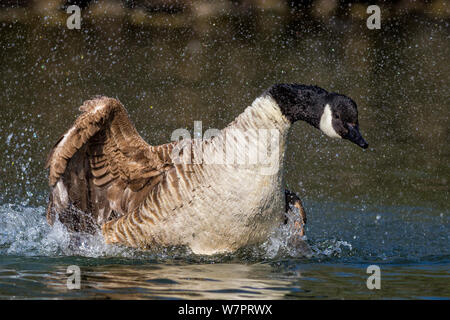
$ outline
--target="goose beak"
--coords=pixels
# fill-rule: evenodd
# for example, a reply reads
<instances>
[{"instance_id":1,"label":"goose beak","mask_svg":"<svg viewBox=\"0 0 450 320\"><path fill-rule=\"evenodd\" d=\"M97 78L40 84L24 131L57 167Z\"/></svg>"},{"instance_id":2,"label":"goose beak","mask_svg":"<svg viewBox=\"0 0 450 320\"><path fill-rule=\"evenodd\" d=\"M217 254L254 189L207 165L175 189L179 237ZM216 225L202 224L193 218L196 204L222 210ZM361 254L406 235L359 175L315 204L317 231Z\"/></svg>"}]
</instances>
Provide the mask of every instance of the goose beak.
<instances>
[{"instance_id":1,"label":"goose beak","mask_svg":"<svg viewBox=\"0 0 450 320\"><path fill-rule=\"evenodd\" d=\"M354 125L348 125L348 133L346 137L344 137L344 138L349 140L356 144L362 148L365 149L368 147L368 144L364 139L359 131L359 129L357 125L353 126Z\"/></svg>"}]
</instances>

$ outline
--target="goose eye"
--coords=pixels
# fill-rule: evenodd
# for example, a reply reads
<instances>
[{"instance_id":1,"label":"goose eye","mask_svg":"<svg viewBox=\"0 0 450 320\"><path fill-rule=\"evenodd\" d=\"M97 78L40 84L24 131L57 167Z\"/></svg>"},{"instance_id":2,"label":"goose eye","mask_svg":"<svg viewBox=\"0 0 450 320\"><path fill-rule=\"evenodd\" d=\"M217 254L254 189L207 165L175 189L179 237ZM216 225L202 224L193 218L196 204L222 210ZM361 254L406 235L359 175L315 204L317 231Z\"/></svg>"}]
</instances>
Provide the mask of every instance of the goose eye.
<instances>
[{"instance_id":1,"label":"goose eye","mask_svg":"<svg viewBox=\"0 0 450 320\"><path fill-rule=\"evenodd\" d=\"M339 119L341 117L337 114L336 114L333 116L337 119Z\"/></svg>"}]
</instances>

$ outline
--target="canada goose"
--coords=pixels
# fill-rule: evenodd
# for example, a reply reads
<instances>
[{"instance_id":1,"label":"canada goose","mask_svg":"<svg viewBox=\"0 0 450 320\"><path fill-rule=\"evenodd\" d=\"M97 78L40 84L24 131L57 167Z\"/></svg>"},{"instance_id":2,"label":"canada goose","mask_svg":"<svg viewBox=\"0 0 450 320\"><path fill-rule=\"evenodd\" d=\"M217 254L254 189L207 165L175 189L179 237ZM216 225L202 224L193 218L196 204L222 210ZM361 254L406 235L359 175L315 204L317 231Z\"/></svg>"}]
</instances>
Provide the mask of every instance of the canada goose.
<instances>
[{"instance_id":1,"label":"canada goose","mask_svg":"<svg viewBox=\"0 0 450 320\"><path fill-rule=\"evenodd\" d=\"M364 149L368 146L358 130L358 118L356 102L346 96L328 92L320 87L294 84L276 84L269 88L229 125L208 139L182 140L158 146L150 146L142 139L129 119L125 109L119 101L113 98L99 97L85 102L79 109L83 112L68 131L60 138L49 154L46 166L49 170L49 182L51 189L47 211L48 222L52 225L56 217L72 231L92 232L99 225L106 242L144 248L185 245L198 254L212 254L233 251L244 246L263 242L285 219L284 214L291 204L301 210L297 225L301 235L306 218L300 199L284 187L283 166L288 130L295 121L302 120L319 129L330 137L348 139ZM253 155L240 149L246 144L250 149L258 144L268 146L267 140L257 138L258 131L275 132L274 144L269 148L280 151L266 163L238 161ZM226 152L225 158L231 149L237 152L238 162L209 161ZM198 158L201 150L204 161L180 161L188 153ZM227 137L232 131L250 132L245 139L236 136L232 139Z\"/></svg>"}]
</instances>

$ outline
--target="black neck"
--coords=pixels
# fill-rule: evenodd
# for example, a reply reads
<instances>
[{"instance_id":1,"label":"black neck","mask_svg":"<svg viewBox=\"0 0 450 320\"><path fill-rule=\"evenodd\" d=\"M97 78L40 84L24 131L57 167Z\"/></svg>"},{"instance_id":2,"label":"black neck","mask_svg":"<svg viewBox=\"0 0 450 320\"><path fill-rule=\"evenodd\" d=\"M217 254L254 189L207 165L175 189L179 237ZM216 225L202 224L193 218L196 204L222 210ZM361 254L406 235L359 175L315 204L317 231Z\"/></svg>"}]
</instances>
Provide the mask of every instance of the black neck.
<instances>
[{"instance_id":1,"label":"black neck","mask_svg":"<svg viewBox=\"0 0 450 320\"><path fill-rule=\"evenodd\" d=\"M323 112L323 108L328 92L320 87L294 84L275 84L265 92L268 94L276 101L280 108L282 113L287 117L291 123L293 123L298 120L302 120L318 128L320 122L320 118Z\"/></svg>"}]
</instances>

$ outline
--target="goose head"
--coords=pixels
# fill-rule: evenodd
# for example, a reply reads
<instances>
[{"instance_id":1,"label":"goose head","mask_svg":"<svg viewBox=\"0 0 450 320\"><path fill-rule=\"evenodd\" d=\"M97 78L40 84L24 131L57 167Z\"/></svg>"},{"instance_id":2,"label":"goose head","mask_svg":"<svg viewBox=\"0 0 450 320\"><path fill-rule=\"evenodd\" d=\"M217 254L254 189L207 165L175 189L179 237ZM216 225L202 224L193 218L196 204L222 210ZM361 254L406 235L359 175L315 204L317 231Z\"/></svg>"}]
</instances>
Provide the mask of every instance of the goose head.
<instances>
[{"instance_id":1,"label":"goose head","mask_svg":"<svg viewBox=\"0 0 450 320\"><path fill-rule=\"evenodd\" d=\"M357 106L355 102L350 98L341 94L328 92L320 87L295 84L277 84L268 89L268 94L275 100L284 116L292 123L302 120L319 129L329 137L346 139L365 149L368 147L368 143L364 140L359 130Z\"/></svg>"}]
</instances>

